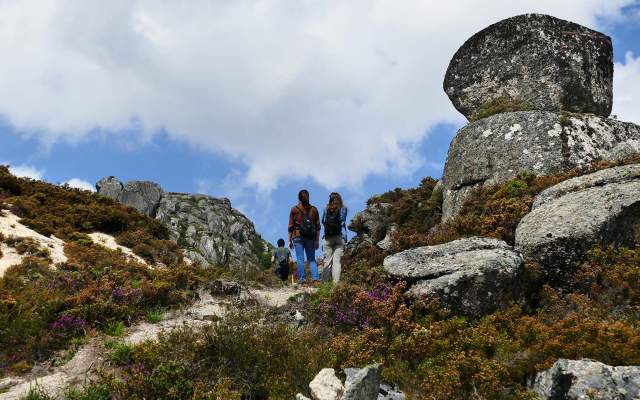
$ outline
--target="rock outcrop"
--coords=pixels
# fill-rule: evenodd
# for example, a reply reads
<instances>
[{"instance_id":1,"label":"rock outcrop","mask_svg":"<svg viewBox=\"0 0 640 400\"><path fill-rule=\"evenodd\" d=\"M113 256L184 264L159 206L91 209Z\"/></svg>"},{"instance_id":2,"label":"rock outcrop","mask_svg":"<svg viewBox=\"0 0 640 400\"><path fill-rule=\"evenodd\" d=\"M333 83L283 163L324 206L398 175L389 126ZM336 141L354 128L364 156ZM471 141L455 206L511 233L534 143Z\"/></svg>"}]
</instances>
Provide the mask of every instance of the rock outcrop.
<instances>
[{"instance_id":1,"label":"rock outcrop","mask_svg":"<svg viewBox=\"0 0 640 400\"><path fill-rule=\"evenodd\" d=\"M97 192L105 197L109 197L135 209L149 216L154 217L163 192L162 188L157 183L146 181L133 181L123 184L113 176L111 176L101 180L96 183Z\"/></svg>"},{"instance_id":2,"label":"rock outcrop","mask_svg":"<svg viewBox=\"0 0 640 400\"><path fill-rule=\"evenodd\" d=\"M527 256L539 262L550 277L563 282L574 265L583 259L587 251L596 245L622 245L630 247L637 246L640 242L640 163L603 170L583 176L570 179L545 190L537 196L531 211L520 222L516 230L516 248Z\"/></svg>"},{"instance_id":3,"label":"rock outcrop","mask_svg":"<svg viewBox=\"0 0 640 400\"><path fill-rule=\"evenodd\" d=\"M140 181L134 181L124 184L114 177L101 179L96 185L98 194L109 197L134 208L162 222L169 230L172 238L185 249L188 258L203 264L212 264L233 270L259 268L261 254L268 251L268 244L258 235L253 224L248 218L232 207L228 199L220 199L209 196L164 192L157 183Z\"/></svg>"},{"instance_id":4,"label":"rock outcrop","mask_svg":"<svg viewBox=\"0 0 640 400\"><path fill-rule=\"evenodd\" d=\"M522 289L521 274L523 267L523 258L504 242L496 239L473 237L475 238L462 239L439 245L414 248L386 257L384 261L384 270L393 277L407 282L412 285L408 291L409 296L418 297L439 298L443 305L469 316L480 317L506 305L521 296Z\"/></svg>"},{"instance_id":5,"label":"rock outcrop","mask_svg":"<svg viewBox=\"0 0 640 400\"><path fill-rule=\"evenodd\" d=\"M468 118L484 106L501 97L522 101L532 110L563 111L586 113L609 116L612 106L613 50L610 37L574 23L546 15L526 14L503 20L484 29L468 39L456 53L450 63L444 81L444 89L456 108Z\"/></svg>"},{"instance_id":6,"label":"rock outcrop","mask_svg":"<svg viewBox=\"0 0 640 400\"><path fill-rule=\"evenodd\" d=\"M551 368L538 374L531 386L533 391L543 400L561 399L572 400L592 399L597 400L634 400L640 398L640 366L621 366L615 367L591 360L575 360L559 359Z\"/></svg>"},{"instance_id":7,"label":"rock outcrop","mask_svg":"<svg viewBox=\"0 0 640 400\"><path fill-rule=\"evenodd\" d=\"M459 131L450 146L443 176L444 195L443 210L443 219L448 219L457 214L470 191L482 185L500 183L514 178L521 172L529 172L539 175L555 174L601 160L610 160L623 158L640 150L640 126L587 114L564 114L542 111L525 111L497 114L467 125Z\"/></svg>"}]
</instances>

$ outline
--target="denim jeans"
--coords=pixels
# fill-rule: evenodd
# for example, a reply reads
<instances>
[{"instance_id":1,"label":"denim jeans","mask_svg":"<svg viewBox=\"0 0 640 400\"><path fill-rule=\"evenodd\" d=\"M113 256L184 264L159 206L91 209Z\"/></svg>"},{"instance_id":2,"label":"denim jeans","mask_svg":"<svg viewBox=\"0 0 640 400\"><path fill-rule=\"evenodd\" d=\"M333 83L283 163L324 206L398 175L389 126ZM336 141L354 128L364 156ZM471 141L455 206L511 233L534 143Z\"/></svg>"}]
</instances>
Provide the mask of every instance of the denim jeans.
<instances>
[{"instance_id":1,"label":"denim jeans","mask_svg":"<svg viewBox=\"0 0 640 400\"><path fill-rule=\"evenodd\" d=\"M300 283L306 282L306 275L304 267L304 258L306 252L306 258L310 266L312 278L314 281L318 280L318 270L315 258L315 240L301 237L297 237L293 239L297 262L297 269Z\"/></svg>"}]
</instances>

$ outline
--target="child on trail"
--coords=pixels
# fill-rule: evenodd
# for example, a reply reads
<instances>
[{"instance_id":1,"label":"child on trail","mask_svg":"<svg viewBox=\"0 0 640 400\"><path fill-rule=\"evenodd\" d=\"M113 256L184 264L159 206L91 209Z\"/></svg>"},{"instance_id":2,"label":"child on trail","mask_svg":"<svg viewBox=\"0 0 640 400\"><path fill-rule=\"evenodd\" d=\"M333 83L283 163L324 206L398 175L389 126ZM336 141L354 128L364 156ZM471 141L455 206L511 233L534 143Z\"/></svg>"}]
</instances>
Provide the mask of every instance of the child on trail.
<instances>
[{"instance_id":1,"label":"child on trail","mask_svg":"<svg viewBox=\"0 0 640 400\"><path fill-rule=\"evenodd\" d=\"M341 197L339 193L334 192L330 194L329 202L324 210L322 217L325 232L323 246L324 267L323 274L323 281L327 282L332 279L335 284L339 283L341 272L341 259L346 241L346 237L343 233L343 229L346 234L346 220L348 210L344 205Z\"/></svg>"},{"instance_id":2,"label":"child on trail","mask_svg":"<svg viewBox=\"0 0 640 400\"><path fill-rule=\"evenodd\" d=\"M273 263L275 263L275 274L279 277L281 281L286 282L288 278L289 274L289 263L291 259L291 253L289 249L285 248L285 242L282 238L277 241L278 247L274 251L271 261Z\"/></svg>"}]
</instances>

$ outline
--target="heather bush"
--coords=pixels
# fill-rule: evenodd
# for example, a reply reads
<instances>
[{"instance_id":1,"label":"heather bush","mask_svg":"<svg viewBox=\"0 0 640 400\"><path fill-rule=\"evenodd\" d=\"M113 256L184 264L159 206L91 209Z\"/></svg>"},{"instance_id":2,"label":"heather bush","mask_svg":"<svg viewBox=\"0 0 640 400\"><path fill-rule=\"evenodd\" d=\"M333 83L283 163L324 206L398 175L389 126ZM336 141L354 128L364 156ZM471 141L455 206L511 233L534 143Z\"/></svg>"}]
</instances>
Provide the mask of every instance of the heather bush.
<instances>
[{"instance_id":1,"label":"heather bush","mask_svg":"<svg viewBox=\"0 0 640 400\"><path fill-rule=\"evenodd\" d=\"M126 207L111 199L100 196L98 194L23 178L17 178L10 174L6 167L0 165L0 204L11 204L10 210L22 219L21 223L46 236L54 235L68 241L82 233L102 232L114 235L122 242L148 261L172 265L180 262L182 258L179 247L169 240L169 231L162 223L141 213L130 207Z\"/></svg>"},{"instance_id":2,"label":"heather bush","mask_svg":"<svg viewBox=\"0 0 640 400\"><path fill-rule=\"evenodd\" d=\"M95 329L121 334L125 326L136 320L145 318L149 311L189 301L196 295L196 289L219 273L214 269L180 264L167 268L159 267L151 269L126 257L123 253L90 243L79 244L77 239L64 247L69 261L58 265L56 269L51 269L47 260L27 256L21 264L9 268L0 281L0 371L5 371L13 365L25 361L30 363L46 359L55 351L66 347L75 338L86 334Z\"/></svg>"},{"instance_id":3,"label":"heather bush","mask_svg":"<svg viewBox=\"0 0 640 400\"><path fill-rule=\"evenodd\" d=\"M135 347L122 358L124 362L116 375L104 377L104 383L108 384L113 397L124 399L155 398L176 399L231 399L235 398L270 399L291 399L298 392L307 392L309 382L321 368L331 364L330 353L322 344L326 342L315 327L299 331L282 324L267 322L261 310L246 308L242 312L229 314L222 322L201 328L184 327L162 334L157 342L146 342Z\"/></svg>"},{"instance_id":4,"label":"heather bush","mask_svg":"<svg viewBox=\"0 0 640 400\"><path fill-rule=\"evenodd\" d=\"M50 254L49 250L40 246L39 242L32 238L26 237L22 237L10 236L4 240L5 244L11 247L15 248L16 252L21 255L28 255L41 258L48 259L50 258Z\"/></svg>"}]
</instances>

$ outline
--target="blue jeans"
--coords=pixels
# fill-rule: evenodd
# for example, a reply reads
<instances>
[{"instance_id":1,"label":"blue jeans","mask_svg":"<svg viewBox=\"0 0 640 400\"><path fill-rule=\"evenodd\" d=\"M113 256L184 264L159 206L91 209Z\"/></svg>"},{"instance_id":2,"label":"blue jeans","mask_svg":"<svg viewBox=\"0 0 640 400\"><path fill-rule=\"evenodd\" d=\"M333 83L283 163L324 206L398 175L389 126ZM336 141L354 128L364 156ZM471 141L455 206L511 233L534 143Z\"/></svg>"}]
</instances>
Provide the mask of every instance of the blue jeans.
<instances>
[{"instance_id":1,"label":"blue jeans","mask_svg":"<svg viewBox=\"0 0 640 400\"><path fill-rule=\"evenodd\" d=\"M314 281L319 280L317 264L315 258L315 240L299 237L293 239L297 262L297 269L300 282L303 283L306 281L306 275L304 267L304 259L305 253L310 266L312 278Z\"/></svg>"}]
</instances>

